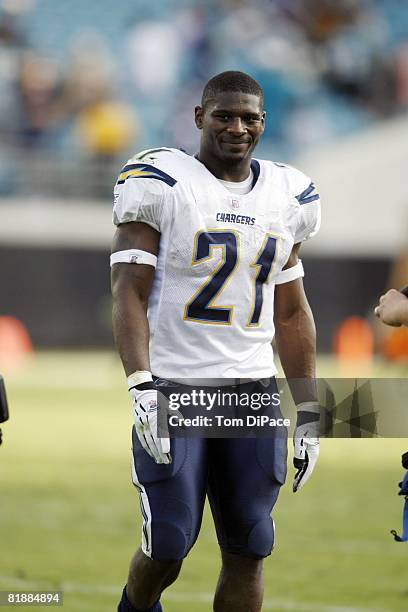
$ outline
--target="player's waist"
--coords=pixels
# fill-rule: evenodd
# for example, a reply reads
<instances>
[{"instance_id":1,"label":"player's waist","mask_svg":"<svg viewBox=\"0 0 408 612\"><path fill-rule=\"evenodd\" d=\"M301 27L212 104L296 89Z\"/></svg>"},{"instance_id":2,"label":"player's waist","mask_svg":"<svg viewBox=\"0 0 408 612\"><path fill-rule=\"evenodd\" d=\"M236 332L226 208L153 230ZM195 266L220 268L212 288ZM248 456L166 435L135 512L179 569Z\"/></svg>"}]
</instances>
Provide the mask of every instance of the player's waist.
<instances>
[{"instance_id":1,"label":"player's waist","mask_svg":"<svg viewBox=\"0 0 408 612\"><path fill-rule=\"evenodd\" d=\"M263 359L232 360L225 357L215 364L206 362L205 359L186 359L182 362L169 355L164 354L158 355L151 351L151 361L152 371L156 376L184 384L202 384L225 386L232 384L240 384L244 381L249 382L273 377L277 371L274 363L272 350L262 355Z\"/></svg>"},{"instance_id":2,"label":"player's waist","mask_svg":"<svg viewBox=\"0 0 408 612\"><path fill-rule=\"evenodd\" d=\"M198 377L184 378L172 378L171 380L153 376L154 380L159 382L159 387L161 380L182 385L198 387L228 387L226 386L236 387L255 382L270 380L270 378L219 378Z\"/></svg>"},{"instance_id":3,"label":"player's waist","mask_svg":"<svg viewBox=\"0 0 408 612\"><path fill-rule=\"evenodd\" d=\"M153 379L157 387L170 387L175 384L190 387L198 387L202 388L209 387L225 387L238 388L248 384L257 383L262 384L265 388L274 383L275 379L274 375L262 378L199 378L174 378L170 379L156 376L153 373Z\"/></svg>"},{"instance_id":4,"label":"player's waist","mask_svg":"<svg viewBox=\"0 0 408 612\"><path fill-rule=\"evenodd\" d=\"M155 334L150 343L150 357L152 370L156 375L170 380L185 381L189 379L199 379L202 385L202 379L209 379L216 380L218 385L228 385L229 383L223 381L234 379L254 381L273 376L276 372L273 356L273 350L270 341L260 343L236 342L231 338L223 342L213 340L209 342L205 337L193 340L187 337L172 338L164 334Z\"/></svg>"}]
</instances>

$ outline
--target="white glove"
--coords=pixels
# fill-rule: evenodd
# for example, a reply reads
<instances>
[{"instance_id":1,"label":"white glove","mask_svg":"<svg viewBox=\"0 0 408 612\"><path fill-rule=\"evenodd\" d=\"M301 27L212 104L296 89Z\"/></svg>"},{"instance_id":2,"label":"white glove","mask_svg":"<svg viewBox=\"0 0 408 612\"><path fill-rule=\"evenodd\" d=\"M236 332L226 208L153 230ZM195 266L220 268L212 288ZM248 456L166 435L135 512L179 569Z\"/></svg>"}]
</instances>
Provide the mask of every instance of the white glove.
<instances>
[{"instance_id":1,"label":"white glove","mask_svg":"<svg viewBox=\"0 0 408 612\"><path fill-rule=\"evenodd\" d=\"M159 464L167 464L171 463L170 447L170 437L158 437L158 418L160 410L166 410L166 425L167 419L166 398L161 394L158 398L158 392L154 387L153 382L148 382L129 388L132 399L135 424L135 428L140 442L145 451Z\"/></svg>"},{"instance_id":2,"label":"white glove","mask_svg":"<svg viewBox=\"0 0 408 612\"><path fill-rule=\"evenodd\" d=\"M294 456L293 463L297 471L294 478L293 487L293 493L302 488L313 472L319 456L320 446L319 438L320 408L318 403L314 402L305 402L297 406L297 425L294 434L293 442L294 444Z\"/></svg>"}]
</instances>

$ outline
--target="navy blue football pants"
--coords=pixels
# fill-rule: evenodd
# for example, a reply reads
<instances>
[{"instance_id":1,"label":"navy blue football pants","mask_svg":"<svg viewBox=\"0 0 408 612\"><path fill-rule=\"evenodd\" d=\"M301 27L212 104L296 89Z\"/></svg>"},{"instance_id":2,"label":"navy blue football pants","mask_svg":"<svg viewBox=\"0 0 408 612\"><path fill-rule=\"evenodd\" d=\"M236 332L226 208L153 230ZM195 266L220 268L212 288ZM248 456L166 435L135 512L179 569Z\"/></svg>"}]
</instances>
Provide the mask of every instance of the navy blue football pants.
<instances>
[{"instance_id":1,"label":"navy blue football pants","mask_svg":"<svg viewBox=\"0 0 408 612\"><path fill-rule=\"evenodd\" d=\"M143 516L142 539L142 550L151 558L163 561L170 560L180 560L185 557L197 539L201 524L206 494L208 496L220 546L223 551L257 559L264 558L271 553L274 543L274 526L271 513L286 475L287 445L287 430L280 426L274 437L223 438L173 437L171 441L172 464L156 464L143 448L133 427L132 439L133 445L132 479L140 494L141 511ZM270 386L276 390L275 380L271 379Z\"/></svg>"}]
</instances>

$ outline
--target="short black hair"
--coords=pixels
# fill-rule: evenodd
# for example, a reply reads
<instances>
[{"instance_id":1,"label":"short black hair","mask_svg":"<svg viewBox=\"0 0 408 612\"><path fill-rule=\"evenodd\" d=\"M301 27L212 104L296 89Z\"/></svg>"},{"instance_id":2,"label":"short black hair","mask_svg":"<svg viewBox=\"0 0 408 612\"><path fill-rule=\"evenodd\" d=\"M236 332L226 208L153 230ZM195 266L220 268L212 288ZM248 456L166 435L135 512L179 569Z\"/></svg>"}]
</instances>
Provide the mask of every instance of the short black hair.
<instances>
[{"instance_id":1,"label":"short black hair","mask_svg":"<svg viewBox=\"0 0 408 612\"><path fill-rule=\"evenodd\" d=\"M201 104L202 108L205 108L209 101L214 98L217 94L225 92L240 92L255 95L260 98L262 108L263 108L264 98L264 94L262 88L257 81L247 74L239 71L225 71L211 78L204 87Z\"/></svg>"}]
</instances>

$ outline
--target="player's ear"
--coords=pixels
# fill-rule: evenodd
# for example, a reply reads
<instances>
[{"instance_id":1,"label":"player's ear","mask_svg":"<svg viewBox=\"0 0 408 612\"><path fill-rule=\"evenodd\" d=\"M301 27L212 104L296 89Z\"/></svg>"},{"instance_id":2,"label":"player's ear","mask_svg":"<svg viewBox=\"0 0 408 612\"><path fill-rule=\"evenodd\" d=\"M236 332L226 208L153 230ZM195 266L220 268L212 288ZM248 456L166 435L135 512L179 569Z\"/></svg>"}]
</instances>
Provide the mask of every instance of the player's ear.
<instances>
[{"instance_id":1,"label":"player's ear","mask_svg":"<svg viewBox=\"0 0 408 612\"><path fill-rule=\"evenodd\" d=\"M204 111L202 107L198 106L196 106L195 109L195 123L197 127L197 128L201 130L203 126L203 117Z\"/></svg>"},{"instance_id":2,"label":"player's ear","mask_svg":"<svg viewBox=\"0 0 408 612\"><path fill-rule=\"evenodd\" d=\"M263 111L261 117L261 123L263 130L265 129L266 113L267 112Z\"/></svg>"}]
</instances>

